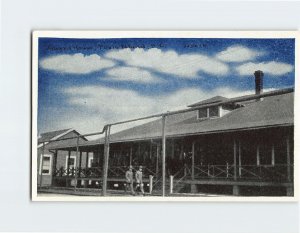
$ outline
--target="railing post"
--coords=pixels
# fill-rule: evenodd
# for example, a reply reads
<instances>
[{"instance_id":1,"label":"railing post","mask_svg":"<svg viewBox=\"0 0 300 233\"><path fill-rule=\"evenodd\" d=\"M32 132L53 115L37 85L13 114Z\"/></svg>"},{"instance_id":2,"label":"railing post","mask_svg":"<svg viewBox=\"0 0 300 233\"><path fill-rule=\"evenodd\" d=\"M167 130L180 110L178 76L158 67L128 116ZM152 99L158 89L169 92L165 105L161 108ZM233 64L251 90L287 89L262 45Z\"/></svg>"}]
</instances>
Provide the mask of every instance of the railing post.
<instances>
[{"instance_id":1,"label":"railing post","mask_svg":"<svg viewBox=\"0 0 300 233\"><path fill-rule=\"evenodd\" d=\"M108 125L105 131L105 137L104 152L104 156L103 171L102 188L102 195L105 196L106 196L107 188L107 177L108 171L109 153L109 149L110 143L109 145L110 129L111 125Z\"/></svg>"},{"instance_id":2,"label":"railing post","mask_svg":"<svg viewBox=\"0 0 300 233\"><path fill-rule=\"evenodd\" d=\"M44 158L45 146L45 142L43 142L42 150L42 154L40 160L41 158L41 162L39 163L41 163L40 174L40 187L42 187L43 173L43 168Z\"/></svg>"},{"instance_id":3,"label":"railing post","mask_svg":"<svg viewBox=\"0 0 300 233\"><path fill-rule=\"evenodd\" d=\"M166 123L166 117L164 114L162 117L162 196L165 196L165 169L166 167L165 168L166 151L166 137L165 133Z\"/></svg>"},{"instance_id":4,"label":"railing post","mask_svg":"<svg viewBox=\"0 0 300 233\"><path fill-rule=\"evenodd\" d=\"M170 177L170 194L173 194L173 185L174 177L172 174Z\"/></svg>"},{"instance_id":5,"label":"railing post","mask_svg":"<svg viewBox=\"0 0 300 233\"><path fill-rule=\"evenodd\" d=\"M151 175L149 175L149 194L152 194L153 186L153 176Z\"/></svg>"}]
</instances>

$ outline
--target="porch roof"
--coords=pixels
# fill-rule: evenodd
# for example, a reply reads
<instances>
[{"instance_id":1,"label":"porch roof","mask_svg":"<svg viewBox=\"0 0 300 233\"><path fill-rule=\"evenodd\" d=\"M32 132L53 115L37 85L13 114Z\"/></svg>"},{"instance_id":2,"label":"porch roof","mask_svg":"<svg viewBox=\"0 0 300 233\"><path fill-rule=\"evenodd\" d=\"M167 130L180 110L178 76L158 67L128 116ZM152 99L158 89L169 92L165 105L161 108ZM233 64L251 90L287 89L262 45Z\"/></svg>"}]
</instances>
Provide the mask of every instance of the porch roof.
<instances>
[{"instance_id":1,"label":"porch roof","mask_svg":"<svg viewBox=\"0 0 300 233\"><path fill-rule=\"evenodd\" d=\"M278 126L292 126L294 123L294 93L289 93L275 96L266 97L261 101L256 101L249 103L243 107L238 108L221 117L201 120L197 118L197 111L187 112L168 116L166 122L166 136L169 137L184 136L200 134L206 134L220 132L225 132ZM114 143L119 142L134 141L161 138L162 124L161 119L159 119L137 126L115 133L110 135L110 142ZM79 146L89 146L103 144L104 142L104 137L97 140L84 142ZM67 144L59 148L52 148L55 149L60 149L73 147L77 145L74 145Z\"/></svg>"}]
</instances>

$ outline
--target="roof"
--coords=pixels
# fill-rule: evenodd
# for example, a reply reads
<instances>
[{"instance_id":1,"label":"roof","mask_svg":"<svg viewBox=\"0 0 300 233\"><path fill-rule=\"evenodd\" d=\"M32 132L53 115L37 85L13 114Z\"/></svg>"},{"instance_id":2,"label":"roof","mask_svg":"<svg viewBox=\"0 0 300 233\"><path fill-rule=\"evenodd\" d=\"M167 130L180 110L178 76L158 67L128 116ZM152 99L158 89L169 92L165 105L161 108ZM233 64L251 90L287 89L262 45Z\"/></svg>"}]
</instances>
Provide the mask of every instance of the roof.
<instances>
[{"instance_id":1,"label":"roof","mask_svg":"<svg viewBox=\"0 0 300 233\"><path fill-rule=\"evenodd\" d=\"M228 98L221 96L217 96L210 98L196 103L189 105L188 106L188 107L192 107L199 106L207 104L221 102L227 100L228 100Z\"/></svg>"},{"instance_id":2,"label":"roof","mask_svg":"<svg viewBox=\"0 0 300 233\"><path fill-rule=\"evenodd\" d=\"M46 141L48 141L54 138L59 137L59 136L64 134L65 133L66 133L71 130L70 127L69 129L65 129L53 131L42 133L38 139L39 144L40 143Z\"/></svg>"},{"instance_id":3,"label":"roof","mask_svg":"<svg viewBox=\"0 0 300 233\"><path fill-rule=\"evenodd\" d=\"M169 137L194 135L197 134L208 134L218 132L223 132L236 131L248 129L262 128L278 126L293 126L294 122L294 93L284 94L266 97L261 101L255 101L244 106L233 110L229 113L219 118L211 118L203 120L197 119L197 110L168 116L166 120L166 136ZM161 119L159 119L115 133L115 134L110 135L110 142L114 143L119 142L133 141L160 138L162 133L162 124ZM86 142L80 145L84 146L95 145L104 143L104 138L92 141Z\"/></svg>"}]
</instances>

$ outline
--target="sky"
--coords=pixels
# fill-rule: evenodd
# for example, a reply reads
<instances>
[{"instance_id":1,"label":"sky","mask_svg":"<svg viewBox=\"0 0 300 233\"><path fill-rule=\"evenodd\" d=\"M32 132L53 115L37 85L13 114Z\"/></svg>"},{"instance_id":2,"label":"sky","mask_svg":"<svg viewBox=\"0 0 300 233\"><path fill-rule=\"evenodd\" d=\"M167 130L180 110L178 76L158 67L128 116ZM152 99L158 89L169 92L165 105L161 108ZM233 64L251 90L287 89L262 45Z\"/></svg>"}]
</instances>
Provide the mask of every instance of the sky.
<instances>
[{"instance_id":1,"label":"sky","mask_svg":"<svg viewBox=\"0 0 300 233\"><path fill-rule=\"evenodd\" d=\"M254 71L261 69L264 73L264 91L290 87L294 87L295 75L295 39L255 39L175 38L162 38L86 39L39 38L38 95L38 134L59 129L74 128L83 134L100 131L105 124L172 110L185 108L190 104L218 95L232 97L254 93ZM133 125L121 125L117 130L127 128Z\"/></svg>"}]
</instances>

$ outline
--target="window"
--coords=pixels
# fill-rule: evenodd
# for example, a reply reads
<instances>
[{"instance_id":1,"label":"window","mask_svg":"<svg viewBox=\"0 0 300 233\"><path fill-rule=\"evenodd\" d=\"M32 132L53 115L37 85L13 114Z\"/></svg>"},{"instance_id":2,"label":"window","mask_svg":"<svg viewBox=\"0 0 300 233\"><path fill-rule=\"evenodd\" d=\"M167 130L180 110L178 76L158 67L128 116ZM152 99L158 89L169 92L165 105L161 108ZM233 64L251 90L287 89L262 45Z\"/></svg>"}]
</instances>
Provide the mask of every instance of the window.
<instances>
[{"instance_id":1,"label":"window","mask_svg":"<svg viewBox=\"0 0 300 233\"><path fill-rule=\"evenodd\" d=\"M199 119L203 118L207 118L208 117L207 114L207 108L201 108L203 109L199 109L198 112L198 117Z\"/></svg>"},{"instance_id":2,"label":"window","mask_svg":"<svg viewBox=\"0 0 300 233\"><path fill-rule=\"evenodd\" d=\"M198 119L208 118L213 117L217 117L221 116L219 114L219 106L214 106L212 107L199 109L198 112Z\"/></svg>"},{"instance_id":3,"label":"window","mask_svg":"<svg viewBox=\"0 0 300 233\"><path fill-rule=\"evenodd\" d=\"M40 160L40 171L39 173L40 175L42 170L42 174L45 175L50 175L51 173L51 155L46 155L46 153L43 157L43 162L41 158ZM42 159L42 154L41 157ZM42 166L43 164L43 168Z\"/></svg>"},{"instance_id":4,"label":"window","mask_svg":"<svg viewBox=\"0 0 300 233\"><path fill-rule=\"evenodd\" d=\"M72 155L71 154L70 159L67 155L66 160L65 168L68 168L68 157L69 159L69 167L70 169L75 168L76 160L76 155Z\"/></svg>"},{"instance_id":5,"label":"window","mask_svg":"<svg viewBox=\"0 0 300 233\"><path fill-rule=\"evenodd\" d=\"M218 117L219 115L219 110L218 106L213 106L215 107L210 107L209 110L209 117Z\"/></svg>"}]
</instances>

